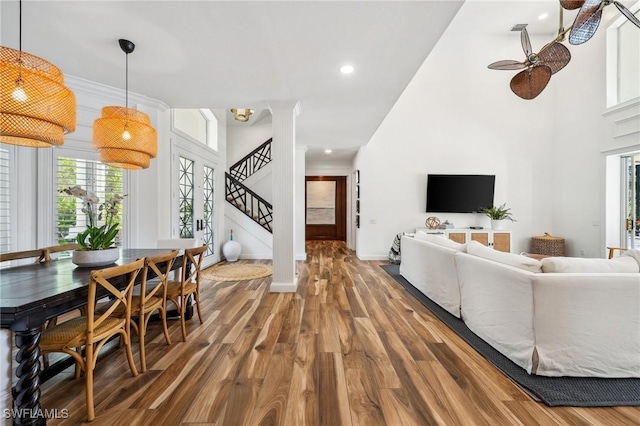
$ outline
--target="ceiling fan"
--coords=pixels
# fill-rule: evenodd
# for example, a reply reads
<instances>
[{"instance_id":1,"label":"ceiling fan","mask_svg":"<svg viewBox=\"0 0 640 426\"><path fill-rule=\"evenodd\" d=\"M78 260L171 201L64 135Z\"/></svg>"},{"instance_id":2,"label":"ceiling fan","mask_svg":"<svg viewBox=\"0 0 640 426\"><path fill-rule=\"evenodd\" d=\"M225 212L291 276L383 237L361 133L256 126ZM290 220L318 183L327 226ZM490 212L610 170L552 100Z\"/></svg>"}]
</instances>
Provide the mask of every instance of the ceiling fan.
<instances>
[{"instance_id":1,"label":"ceiling fan","mask_svg":"<svg viewBox=\"0 0 640 426\"><path fill-rule=\"evenodd\" d=\"M570 44L576 45L581 44L589 40L595 33L600 23L603 9L613 3L625 17L636 26L640 29L640 20L628 9L622 4L616 0L560 0L561 7L568 10L580 9L571 28L571 31L568 39Z\"/></svg>"},{"instance_id":2,"label":"ceiling fan","mask_svg":"<svg viewBox=\"0 0 640 426\"><path fill-rule=\"evenodd\" d=\"M560 30L558 37L546 45L537 53L533 52L529 36L525 26L521 31L521 45L526 57L524 61L506 60L497 61L489 65L488 68L499 70L512 70L525 69L513 77L510 83L511 90L518 96L524 99L532 99L539 95L547 85L552 75L558 72L568 64L571 58L570 51L558 41L563 39L566 31Z\"/></svg>"},{"instance_id":3,"label":"ceiling fan","mask_svg":"<svg viewBox=\"0 0 640 426\"><path fill-rule=\"evenodd\" d=\"M575 45L584 43L592 37L600 24L603 8L613 3L623 15L635 25L640 28L640 20L623 5L616 0L560 0L559 27L558 34L554 40L547 44L537 53L533 53L529 37L525 26L521 31L521 44L526 57L524 61L506 60L497 61L489 65L487 68L501 70L512 70L525 69L513 77L510 83L511 90L518 96L524 99L532 99L538 96L544 89L550 80L551 76L566 66L571 58L569 50L561 43L565 38L566 33L570 32L569 43ZM567 29L563 29L563 10L572 10L580 8L572 26Z\"/></svg>"}]
</instances>

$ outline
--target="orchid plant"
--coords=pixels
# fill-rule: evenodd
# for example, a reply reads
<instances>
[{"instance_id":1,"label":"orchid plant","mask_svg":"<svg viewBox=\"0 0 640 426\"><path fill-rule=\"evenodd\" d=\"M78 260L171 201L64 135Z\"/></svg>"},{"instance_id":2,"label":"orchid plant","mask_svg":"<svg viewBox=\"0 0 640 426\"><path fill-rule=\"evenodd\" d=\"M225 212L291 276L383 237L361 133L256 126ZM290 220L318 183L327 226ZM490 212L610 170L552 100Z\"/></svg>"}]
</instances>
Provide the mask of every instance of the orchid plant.
<instances>
[{"instance_id":1,"label":"orchid plant","mask_svg":"<svg viewBox=\"0 0 640 426\"><path fill-rule=\"evenodd\" d=\"M82 212L87 215L89 223L86 230L77 235L77 242L82 250L99 250L111 248L119 232L119 223L117 219L120 204L126 195L115 194L110 198L106 199L104 203L100 203L99 196L76 185L71 187L61 189L60 192L73 196L83 201ZM98 224L104 219L103 225Z\"/></svg>"}]
</instances>

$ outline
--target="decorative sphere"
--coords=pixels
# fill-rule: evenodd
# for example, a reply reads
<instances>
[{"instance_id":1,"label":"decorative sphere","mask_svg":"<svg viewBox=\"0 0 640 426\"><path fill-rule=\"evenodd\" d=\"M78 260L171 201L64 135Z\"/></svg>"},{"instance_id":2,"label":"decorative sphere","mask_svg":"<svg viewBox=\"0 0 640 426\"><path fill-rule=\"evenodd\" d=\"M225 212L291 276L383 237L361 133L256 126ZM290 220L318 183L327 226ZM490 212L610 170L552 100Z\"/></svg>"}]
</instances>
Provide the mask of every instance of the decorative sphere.
<instances>
[{"instance_id":1,"label":"decorative sphere","mask_svg":"<svg viewBox=\"0 0 640 426\"><path fill-rule=\"evenodd\" d=\"M429 229L437 229L439 226L441 222L440 221L437 217L428 217L425 222L426 227Z\"/></svg>"}]
</instances>

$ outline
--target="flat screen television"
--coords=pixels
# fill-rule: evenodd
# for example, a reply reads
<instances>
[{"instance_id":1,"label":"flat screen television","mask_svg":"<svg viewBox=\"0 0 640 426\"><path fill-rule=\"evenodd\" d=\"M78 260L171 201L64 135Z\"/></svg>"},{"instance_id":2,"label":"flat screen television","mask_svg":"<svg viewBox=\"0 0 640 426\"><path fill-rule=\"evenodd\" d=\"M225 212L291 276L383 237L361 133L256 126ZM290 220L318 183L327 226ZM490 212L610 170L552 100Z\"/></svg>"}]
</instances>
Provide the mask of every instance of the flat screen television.
<instances>
[{"instance_id":1,"label":"flat screen television","mask_svg":"<svg viewBox=\"0 0 640 426\"><path fill-rule=\"evenodd\" d=\"M481 211L483 208L493 206L494 197L495 175L461 175L439 174L429 174L427 178L427 189L426 212L441 213L472 213Z\"/></svg>"}]
</instances>

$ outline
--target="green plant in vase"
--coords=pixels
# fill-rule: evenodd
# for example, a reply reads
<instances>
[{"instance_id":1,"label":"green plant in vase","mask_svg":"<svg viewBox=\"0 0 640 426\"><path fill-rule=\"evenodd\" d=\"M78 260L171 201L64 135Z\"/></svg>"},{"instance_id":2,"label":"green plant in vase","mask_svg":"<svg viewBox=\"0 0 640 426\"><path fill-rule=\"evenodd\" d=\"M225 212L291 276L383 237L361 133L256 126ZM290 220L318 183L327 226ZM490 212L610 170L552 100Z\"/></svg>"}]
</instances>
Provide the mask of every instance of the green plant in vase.
<instances>
[{"instance_id":1,"label":"green plant in vase","mask_svg":"<svg viewBox=\"0 0 640 426\"><path fill-rule=\"evenodd\" d=\"M508 220L512 222L516 221L512 216L511 209L507 207L505 202L499 206L494 206L488 207L483 209L482 212L491 219L491 228L495 230L504 230L504 223Z\"/></svg>"},{"instance_id":2,"label":"green plant in vase","mask_svg":"<svg viewBox=\"0 0 640 426\"><path fill-rule=\"evenodd\" d=\"M516 221L512 216L511 209L506 207L506 203L504 203L499 206L494 206L485 208L481 211L492 220L505 220Z\"/></svg>"}]
</instances>

